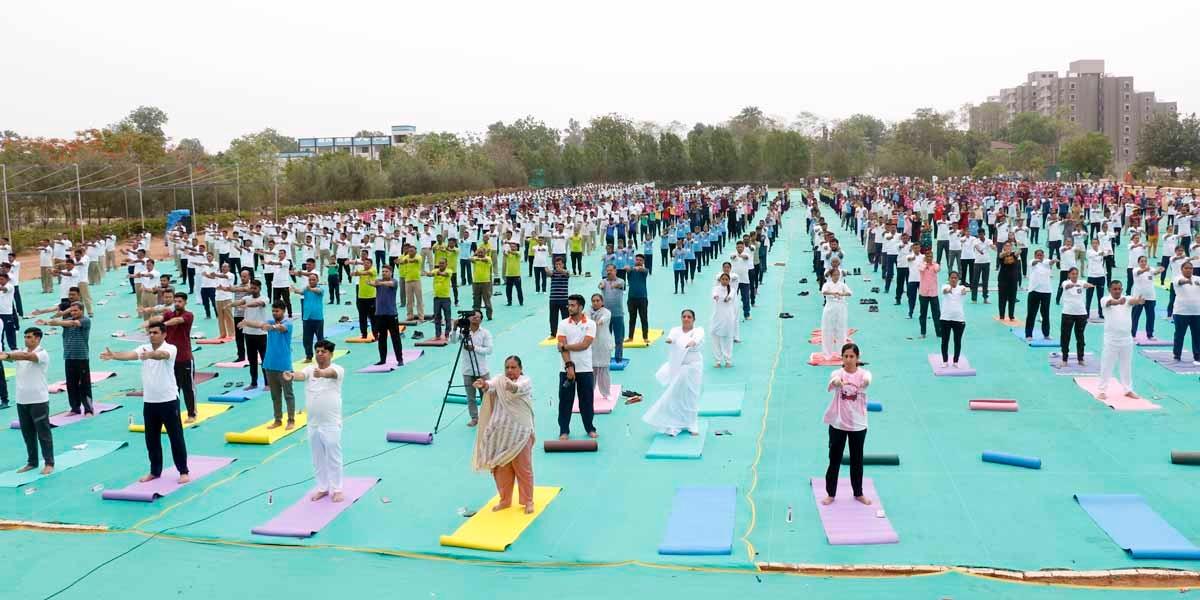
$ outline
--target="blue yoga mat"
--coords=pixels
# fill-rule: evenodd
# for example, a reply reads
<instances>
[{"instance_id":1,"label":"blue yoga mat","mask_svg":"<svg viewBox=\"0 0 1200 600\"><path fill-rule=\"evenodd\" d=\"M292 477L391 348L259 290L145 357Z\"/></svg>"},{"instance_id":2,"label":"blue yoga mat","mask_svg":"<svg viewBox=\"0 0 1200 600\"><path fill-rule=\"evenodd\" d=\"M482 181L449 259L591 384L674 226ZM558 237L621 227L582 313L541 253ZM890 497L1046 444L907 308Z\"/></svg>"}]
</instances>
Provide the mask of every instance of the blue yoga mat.
<instances>
[{"instance_id":1,"label":"blue yoga mat","mask_svg":"<svg viewBox=\"0 0 1200 600\"><path fill-rule=\"evenodd\" d=\"M220 394L209 395L209 402L234 403L241 403L258 396L266 392L266 388L257 387L248 391L240 388L233 388Z\"/></svg>"},{"instance_id":2,"label":"blue yoga mat","mask_svg":"<svg viewBox=\"0 0 1200 600\"><path fill-rule=\"evenodd\" d=\"M883 407L882 403L873 401L867 401L867 410L870 412L883 412Z\"/></svg>"},{"instance_id":3,"label":"blue yoga mat","mask_svg":"<svg viewBox=\"0 0 1200 600\"><path fill-rule=\"evenodd\" d=\"M106 455L126 446L128 442L120 441L94 440L83 441L84 449L76 449L72 446L70 450L55 455L55 470L50 476ZM36 468L20 474L13 470L0 473L0 487L18 487L48 476L41 475L40 470Z\"/></svg>"},{"instance_id":4,"label":"blue yoga mat","mask_svg":"<svg viewBox=\"0 0 1200 600\"><path fill-rule=\"evenodd\" d=\"M623 358L619 362L614 359L610 360L610 364L609 367L610 371L622 371L630 364L630 360L627 358Z\"/></svg>"},{"instance_id":5,"label":"blue yoga mat","mask_svg":"<svg viewBox=\"0 0 1200 600\"><path fill-rule=\"evenodd\" d=\"M699 403L699 416L741 416L744 394L744 386L739 385L734 387L729 386L723 387L711 387L705 390Z\"/></svg>"},{"instance_id":6,"label":"blue yoga mat","mask_svg":"<svg viewBox=\"0 0 1200 600\"><path fill-rule=\"evenodd\" d=\"M1076 494L1075 499L1099 527L1104 530L1117 545L1130 553L1133 558L1153 559L1200 560L1200 549L1182 535L1149 506L1139 494Z\"/></svg>"},{"instance_id":7,"label":"blue yoga mat","mask_svg":"<svg viewBox=\"0 0 1200 600\"><path fill-rule=\"evenodd\" d=\"M1012 334L1023 342L1025 342L1031 347L1056 347L1060 346L1059 341L1054 338L1043 338L1040 326L1035 326L1032 341L1026 342L1024 328L1013 328L1009 330Z\"/></svg>"},{"instance_id":8,"label":"blue yoga mat","mask_svg":"<svg viewBox=\"0 0 1200 600\"><path fill-rule=\"evenodd\" d=\"M699 425L700 432L696 435L692 435L688 432L680 432L676 437L660 433L655 435L645 455L646 458L655 459L697 459L701 457L705 440L708 430L708 424L707 420L700 420Z\"/></svg>"},{"instance_id":9,"label":"blue yoga mat","mask_svg":"<svg viewBox=\"0 0 1200 600\"><path fill-rule=\"evenodd\" d=\"M736 502L736 486L716 486L712 487L680 487L676 489L665 533L658 549L660 555L731 555Z\"/></svg>"}]
</instances>

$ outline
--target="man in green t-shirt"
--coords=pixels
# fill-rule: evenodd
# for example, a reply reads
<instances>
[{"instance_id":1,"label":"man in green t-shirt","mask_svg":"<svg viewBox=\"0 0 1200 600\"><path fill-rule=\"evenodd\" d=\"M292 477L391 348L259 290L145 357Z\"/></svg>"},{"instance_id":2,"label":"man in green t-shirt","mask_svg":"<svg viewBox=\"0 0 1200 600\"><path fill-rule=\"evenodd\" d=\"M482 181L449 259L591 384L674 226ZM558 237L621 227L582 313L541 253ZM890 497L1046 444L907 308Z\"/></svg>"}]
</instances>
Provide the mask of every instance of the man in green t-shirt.
<instances>
[{"instance_id":1,"label":"man in green t-shirt","mask_svg":"<svg viewBox=\"0 0 1200 600\"><path fill-rule=\"evenodd\" d=\"M356 304L359 320L360 338L367 339L367 323L374 324L376 289L373 284L377 277L376 271L368 250L361 250L359 260L351 262L357 265L358 269L351 274L356 278Z\"/></svg>"},{"instance_id":2,"label":"man in green t-shirt","mask_svg":"<svg viewBox=\"0 0 1200 600\"><path fill-rule=\"evenodd\" d=\"M504 267L505 289L506 298L508 307L512 305L512 293L514 286L516 290L519 304L523 307L523 293L521 285L521 256L518 242L510 242L504 254Z\"/></svg>"},{"instance_id":3,"label":"man in green t-shirt","mask_svg":"<svg viewBox=\"0 0 1200 600\"><path fill-rule=\"evenodd\" d=\"M403 249L403 253L397 260L400 276L404 283L404 290L405 304L407 311L407 321L415 321L419 325L425 317L420 277L423 261L422 257L417 256L416 249L412 244L406 244Z\"/></svg>"},{"instance_id":4,"label":"man in green t-shirt","mask_svg":"<svg viewBox=\"0 0 1200 600\"><path fill-rule=\"evenodd\" d=\"M472 277L473 308L477 310L482 306L486 306L486 315L488 320L492 320L493 315L492 302L492 281L491 277L492 267L492 259L484 243L477 247L475 254L471 259Z\"/></svg>"},{"instance_id":5,"label":"man in green t-shirt","mask_svg":"<svg viewBox=\"0 0 1200 600\"><path fill-rule=\"evenodd\" d=\"M458 278L456 274L456 270L458 257L458 242L457 238L451 237L443 248L441 256L435 254L435 260L444 260L446 263L446 270L450 277L450 282L453 298L454 305L457 306L459 302L458 297Z\"/></svg>"},{"instance_id":6,"label":"man in green t-shirt","mask_svg":"<svg viewBox=\"0 0 1200 600\"><path fill-rule=\"evenodd\" d=\"M436 259L436 265L433 271L424 273L424 275L433 279L433 318L435 326L435 336L432 341L448 341L449 334L452 327L451 312L450 308L452 283L454 279L454 275L448 268L452 262L443 257ZM443 336L443 324L445 324L445 336Z\"/></svg>"}]
</instances>

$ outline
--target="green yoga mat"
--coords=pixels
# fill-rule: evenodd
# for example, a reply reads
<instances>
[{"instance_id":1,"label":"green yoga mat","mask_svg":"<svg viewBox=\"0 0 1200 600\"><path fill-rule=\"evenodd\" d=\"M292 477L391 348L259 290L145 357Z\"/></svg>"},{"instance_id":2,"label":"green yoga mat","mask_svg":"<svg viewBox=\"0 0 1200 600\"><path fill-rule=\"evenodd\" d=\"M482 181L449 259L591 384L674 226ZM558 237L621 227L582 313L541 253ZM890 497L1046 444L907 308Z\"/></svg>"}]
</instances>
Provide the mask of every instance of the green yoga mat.
<instances>
[{"instance_id":1,"label":"green yoga mat","mask_svg":"<svg viewBox=\"0 0 1200 600\"><path fill-rule=\"evenodd\" d=\"M78 450L74 448L56 455L53 475L111 453L128 445L123 441L88 440L82 443L87 446ZM0 473L0 487L8 487L13 488L28 484L44 477L40 472L40 467L18 474L15 469L10 471Z\"/></svg>"}]
</instances>

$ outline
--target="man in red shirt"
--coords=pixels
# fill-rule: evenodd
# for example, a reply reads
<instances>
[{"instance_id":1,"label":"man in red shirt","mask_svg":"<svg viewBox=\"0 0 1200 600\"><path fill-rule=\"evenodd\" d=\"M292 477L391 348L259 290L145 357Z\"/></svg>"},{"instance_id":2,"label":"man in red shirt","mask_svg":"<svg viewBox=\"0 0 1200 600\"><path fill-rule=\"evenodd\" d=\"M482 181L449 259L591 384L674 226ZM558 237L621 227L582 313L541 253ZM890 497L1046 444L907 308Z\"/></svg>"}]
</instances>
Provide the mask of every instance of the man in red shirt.
<instances>
[{"instance_id":1,"label":"man in red shirt","mask_svg":"<svg viewBox=\"0 0 1200 600\"><path fill-rule=\"evenodd\" d=\"M191 345L191 332L194 315L186 309L188 294L180 291L174 294L173 308L163 313L161 321L165 328L165 341L178 348L174 368L174 374L177 386L183 395L187 412L186 423L193 423L196 419L196 408L194 378L194 363Z\"/></svg>"}]
</instances>

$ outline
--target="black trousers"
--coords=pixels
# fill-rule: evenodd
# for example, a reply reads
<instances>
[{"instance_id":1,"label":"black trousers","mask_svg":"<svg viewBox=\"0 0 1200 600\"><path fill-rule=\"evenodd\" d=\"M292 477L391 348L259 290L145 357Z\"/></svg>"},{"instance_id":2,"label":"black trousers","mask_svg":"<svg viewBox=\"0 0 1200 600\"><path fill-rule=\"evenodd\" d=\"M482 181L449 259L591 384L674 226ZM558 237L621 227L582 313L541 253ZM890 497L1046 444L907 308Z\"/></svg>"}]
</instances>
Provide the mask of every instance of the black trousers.
<instances>
[{"instance_id":1,"label":"black trousers","mask_svg":"<svg viewBox=\"0 0 1200 600\"><path fill-rule=\"evenodd\" d=\"M982 292L985 302L989 297L988 287L989 283L990 263L977 261L973 265L972 270L971 285L972 301L977 300L977 293L982 287Z\"/></svg>"},{"instance_id":2,"label":"black trousers","mask_svg":"<svg viewBox=\"0 0 1200 600\"><path fill-rule=\"evenodd\" d=\"M576 252L572 251L570 254L571 268L572 274L577 275L582 274L582 264L583 252Z\"/></svg>"},{"instance_id":3,"label":"black trousers","mask_svg":"<svg viewBox=\"0 0 1200 600\"><path fill-rule=\"evenodd\" d=\"M961 355L962 336L965 330L965 322L961 321L957 321L941 320L941 354L943 362L949 362L949 345L951 337L953 337L954 345L953 362L957 363Z\"/></svg>"},{"instance_id":4,"label":"black trousers","mask_svg":"<svg viewBox=\"0 0 1200 600\"><path fill-rule=\"evenodd\" d=\"M643 339L649 339L648 332L648 298L629 298L627 301L627 308L629 316L628 338L632 340L636 325L640 315L642 326Z\"/></svg>"},{"instance_id":5,"label":"black trousers","mask_svg":"<svg viewBox=\"0 0 1200 600\"><path fill-rule=\"evenodd\" d=\"M259 335L253 334L244 336L248 362L249 362L251 386L257 386L260 365L265 359L266 344L267 336L264 334Z\"/></svg>"},{"instance_id":6,"label":"black trousers","mask_svg":"<svg viewBox=\"0 0 1200 600\"><path fill-rule=\"evenodd\" d=\"M375 298L364 299L360 298L356 300L356 306L358 314L360 337L367 338L367 328L369 323L373 324L373 320L375 313Z\"/></svg>"},{"instance_id":7,"label":"black trousers","mask_svg":"<svg viewBox=\"0 0 1200 600\"><path fill-rule=\"evenodd\" d=\"M590 433L596 431L593 424L594 408L594 374L590 372L582 373L576 371L574 380L568 380L565 372L559 372L559 385L558 422L560 429L560 435L569 435L569 429L575 398L578 397L579 401L580 415L586 432Z\"/></svg>"},{"instance_id":8,"label":"black trousers","mask_svg":"<svg viewBox=\"0 0 1200 600\"><path fill-rule=\"evenodd\" d=\"M685 292L687 277L687 271L682 269L678 269L674 271L674 283L675 293Z\"/></svg>"},{"instance_id":9,"label":"black trousers","mask_svg":"<svg viewBox=\"0 0 1200 600\"><path fill-rule=\"evenodd\" d=\"M164 427L170 444L174 464L180 475L188 473L187 454L178 401L143 403L143 419L145 427L145 440L150 466L150 474L155 477L161 476L163 464L161 437ZM248 336L252 337L263 337L265 346L265 336Z\"/></svg>"},{"instance_id":10,"label":"black trousers","mask_svg":"<svg viewBox=\"0 0 1200 600\"><path fill-rule=\"evenodd\" d=\"M1027 299L1028 305L1025 326L1025 338L1031 338L1033 334L1034 324L1036 315L1040 314L1041 322L1041 330L1044 338L1049 338L1050 334L1049 309L1050 309L1050 294L1047 292L1030 292Z\"/></svg>"},{"instance_id":11,"label":"black trousers","mask_svg":"<svg viewBox=\"0 0 1200 600\"><path fill-rule=\"evenodd\" d=\"M42 458L46 466L54 466L53 442L49 420L49 402L32 404L17 404L17 413L21 431L27 451L27 466L35 467L39 464L38 457L39 445Z\"/></svg>"},{"instance_id":12,"label":"black trousers","mask_svg":"<svg viewBox=\"0 0 1200 600\"><path fill-rule=\"evenodd\" d=\"M895 303L899 304L907 286L909 269L907 268L897 267L896 272Z\"/></svg>"},{"instance_id":13,"label":"black trousers","mask_svg":"<svg viewBox=\"0 0 1200 600\"><path fill-rule=\"evenodd\" d=\"M855 497L863 496L862 482L863 478L863 452L867 430L857 431L845 431L829 426L828 430L829 442L829 465L827 469L825 478L826 492L829 497L836 497L837 485L840 468L847 440L849 440L850 474L852 491Z\"/></svg>"},{"instance_id":14,"label":"black trousers","mask_svg":"<svg viewBox=\"0 0 1200 600\"><path fill-rule=\"evenodd\" d=\"M568 316L567 304L567 300L549 300L549 313L550 337L556 337L559 323Z\"/></svg>"},{"instance_id":15,"label":"black trousers","mask_svg":"<svg viewBox=\"0 0 1200 600\"><path fill-rule=\"evenodd\" d=\"M927 331L927 327L926 323L927 315L931 310L935 333L939 338L941 335L940 300L937 296L919 296L920 311L919 315L920 323L920 335L925 336Z\"/></svg>"},{"instance_id":16,"label":"black trousers","mask_svg":"<svg viewBox=\"0 0 1200 600\"><path fill-rule=\"evenodd\" d=\"M1014 313L1019 283L1015 281L1004 281L1002 278L999 282L998 291L999 300L998 307L1000 318L1015 319Z\"/></svg>"},{"instance_id":17,"label":"black trousers","mask_svg":"<svg viewBox=\"0 0 1200 600\"><path fill-rule=\"evenodd\" d=\"M387 342L390 334L395 359L398 365L403 366L402 341L400 336L398 315L375 315L374 319L375 323L374 327L380 363L387 360Z\"/></svg>"},{"instance_id":18,"label":"black trousers","mask_svg":"<svg viewBox=\"0 0 1200 600\"><path fill-rule=\"evenodd\" d=\"M1108 296L1104 292L1106 285L1104 277L1088 277L1086 281L1095 287L1086 289L1085 296L1086 307L1089 317L1091 314L1091 307L1094 294L1097 298L1097 309L1099 318L1103 318L1103 306L1104 298Z\"/></svg>"},{"instance_id":19,"label":"black trousers","mask_svg":"<svg viewBox=\"0 0 1200 600\"><path fill-rule=\"evenodd\" d=\"M273 288L271 302L283 302L286 306L288 318L292 317L293 311L290 288ZM285 276L282 272L280 276Z\"/></svg>"},{"instance_id":20,"label":"black trousers","mask_svg":"<svg viewBox=\"0 0 1200 600\"><path fill-rule=\"evenodd\" d=\"M67 394L71 412L76 413L83 412L90 415L93 411L89 361L85 359L64 359Z\"/></svg>"},{"instance_id":21,"label":"black trousers","mask_svg":"<svg viewBox=\"0 0 1200 600\"><path fill-rule=\"evenodd\" d=\"M188 416L193 418L196 416L195 395L195 387L193 374L194 368L194 361L188 360L187 361L177 360L174 366L174 375L177 387L183 396Z\"/></svg>"},{"instance_id":22,"label":"black trousers","mask_svg":"<svg viewBox=\"0 0 1200 600\"><path fill-rule=\"evenodd\" d=\"M544 268L538 267L534 267L535 292L539 293L547 291L548 277Z\"/></svg>"},{"instance_id":23,"label":"black trousers","mask_svg":"<svg viewBox=\"0 0 1200 600\"><path fill-rule=\"evenodd\" d=\"M523 293L520 276L505 276L505 287L506 301L508 305L512 305L512 293L515 286L519 304L523 307Z\"/></svg>"},{"instance_id":24,"label":"black trousers","mask_svg":"<svg viewBox=\"0 0 1200 600\"><path fill-rule=\"evenodd\" d=\"M237 355L235 362L246 360L245 343L245 337L242 329L237 327L238 324L244 320L244 317L233 317L235 336L235 344Z\"/></svg>"},{"instance_id":25,"label":"black trousers","mask_svg":"<svg viewBox=\"0 0 1200 600\"><path fill-rule=\"evenodd\" d=\"M1061 316L1060 333L1060 347L1062 360L1066 361L1069 356L1069 351L1072 331L1076 337L1077 360L1083 360L1085 347L1084 332L1088 318L1086 315L1071 315L1065 314Z\"/></svg>"}]
</instances>

